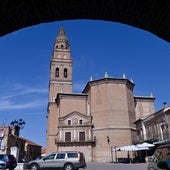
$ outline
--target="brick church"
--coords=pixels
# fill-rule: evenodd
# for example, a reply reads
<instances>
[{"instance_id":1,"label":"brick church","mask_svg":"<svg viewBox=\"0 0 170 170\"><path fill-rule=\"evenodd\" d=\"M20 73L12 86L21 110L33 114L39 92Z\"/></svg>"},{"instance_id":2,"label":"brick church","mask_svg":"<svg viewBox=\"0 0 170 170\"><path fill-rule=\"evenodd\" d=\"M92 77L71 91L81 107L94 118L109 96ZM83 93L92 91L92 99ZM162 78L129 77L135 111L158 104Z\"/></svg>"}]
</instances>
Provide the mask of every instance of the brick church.
<instances>
[{"instance_id":1,"label":"brick church","mask_svg":"<svg viewBox=\"0 0 170 170\"><path fill-rule=\"evenodd\" d=\"M47 154L55 151L76 150L84 152L87 161L95 161L106 162L115 161L116 157L113 151L113 148L126 145L130 145L134 143L136 135L136 128L134 123L138 118L146 116L154 112L154 101L155 99L151 93L149 96L134 96L133 90L135 85L132 80L128 80L124 75L120 78L109 77L106 72L103 78L95 80L91 79L86 85L81 93L75 93L71 90L73 85L72 78L73 75L72 70L72 62L70 44L63 27L61 27L55 41L50 65L49 97L48 106L47 123L46 150Z\"/></svg>"}]
</instances>

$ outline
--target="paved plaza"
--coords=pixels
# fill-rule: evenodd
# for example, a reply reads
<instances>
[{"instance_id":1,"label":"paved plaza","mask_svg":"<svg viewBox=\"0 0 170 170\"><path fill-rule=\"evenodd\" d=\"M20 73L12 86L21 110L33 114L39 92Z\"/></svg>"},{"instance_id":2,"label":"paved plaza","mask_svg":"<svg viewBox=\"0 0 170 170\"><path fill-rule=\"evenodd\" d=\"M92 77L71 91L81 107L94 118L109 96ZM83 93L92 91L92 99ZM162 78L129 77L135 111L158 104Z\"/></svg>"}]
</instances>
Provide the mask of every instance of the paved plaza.
<instances>
[{"instance_id":1,"label":"paved plaza","mask_svg":"<svg viewBox=\"0 0 170 170\"><path fill-rule=\"evenodd\" d=\"M82 170L147 170L147 164L145 163L139 163L135 164L131 163L132 164L120 163L103 163L91 162L87 162L87 166L86 169L79 169ZM22 167L24 167L22 163L19 163L17 167L16 166L15 170L29 170Z\"/></svg>"},{"instance_id":2,"label":"paved plaza","mask_svg":"<svg viewBox=\"0 0 170 170\"><path fill-rule=\"evenodd\" d=\"M147 170L147 164L145 163L131 164L115 163L96 163L92 162L94 163L87 163L87 166L85 170Z\"/></svg>"}]
</instances>

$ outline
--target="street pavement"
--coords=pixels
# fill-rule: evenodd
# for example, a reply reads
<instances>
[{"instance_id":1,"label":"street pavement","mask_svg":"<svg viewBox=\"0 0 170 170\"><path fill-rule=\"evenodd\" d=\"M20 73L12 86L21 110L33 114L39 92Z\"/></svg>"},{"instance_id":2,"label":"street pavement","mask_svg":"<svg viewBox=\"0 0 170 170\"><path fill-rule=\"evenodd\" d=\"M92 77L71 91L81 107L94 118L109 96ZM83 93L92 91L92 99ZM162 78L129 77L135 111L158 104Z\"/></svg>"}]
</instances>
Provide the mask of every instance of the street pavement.
<instances>
[{"instance_id":1,"label":"street pavement","mask_svg":"<svg viewBox=\"0 0 170 170\"><path fill-rule=\"evenodd\" d=\"M82 170L147 170L147 163L135 163L137 164L131 163L127 163L129 164L123 163L103 163L91 162L87 162L87 166L86 169L79 169ZM17 170L29 170L22 167L24 167L22 163L21 163L14 169Z\"/></svg>"},{"instance_id":2,"label":"street pavement","mask_svg":"<svg viewBox=\"0 0 170 170\"><path fill-rule=\"evenodd\" d=\"M91 162L93 163L87 163L87 166L85 170L147 170L147 163L137 163L136 164L132 163L128 164L124 163L126 164L122 163L97 163Z\"/></svg>"}]
</instances>

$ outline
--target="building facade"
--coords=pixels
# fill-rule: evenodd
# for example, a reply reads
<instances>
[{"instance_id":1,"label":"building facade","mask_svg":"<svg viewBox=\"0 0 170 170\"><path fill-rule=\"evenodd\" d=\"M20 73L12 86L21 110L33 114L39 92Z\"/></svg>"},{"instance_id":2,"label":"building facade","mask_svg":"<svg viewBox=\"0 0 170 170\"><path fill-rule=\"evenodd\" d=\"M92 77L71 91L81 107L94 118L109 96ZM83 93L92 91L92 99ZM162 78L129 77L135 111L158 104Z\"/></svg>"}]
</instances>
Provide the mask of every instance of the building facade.
<instances>
[{"instance_id":1,"label":"building facade","mask_svg":"<svg viewBox=\"0 0 170 170\"><path fill-rule=\"evenodd\" d=\"M143 118L138 119L135 123L136 124L136 128L137 136L136 140L138 143L141 142L149 142L154 144L157 145L165 144L170 142L170 107L166 105L164 105L166 106L156 112L147 116Z\"/></svg>"},{"instance_id":2,"label":"building facade","mask_svg":"<svg viewBox=\"0 0 170 170\"><path fill-rule=\"evenodd\" d=\"M14 128L10 127L12 126L1 125L0 128L0 154L13 154L16 158L18 162L27 162L40 156L41 156L41 148L43 147L25 138L15 135Z\"/></svg>"},{"instance_id":3,"label":"building facade","mask_svg":"<svg viewBox=\"0 0 170 170\"><path fill-rule=\"evenodd\" d=\"M150 113L154 113L154 102L155 98L151 95L147 96L143 96L134 97L133 91L135 84L126 78L124 74L122 78L110 78L106 72L103 78L96 80L90 80L86 85L82 93L74 93L72 90L72 62L70 46L68 39L62 26L55 41L50 66L49 96L47 120L47 137L46 150L47 154L54 151L77 150L84 152L87 161L95 161L106 162L115 161L116 157L112 151L112 148L132 144L136 134L136 127L134 123L139 116L147 115Z\"/></svg>"}]
</instances>

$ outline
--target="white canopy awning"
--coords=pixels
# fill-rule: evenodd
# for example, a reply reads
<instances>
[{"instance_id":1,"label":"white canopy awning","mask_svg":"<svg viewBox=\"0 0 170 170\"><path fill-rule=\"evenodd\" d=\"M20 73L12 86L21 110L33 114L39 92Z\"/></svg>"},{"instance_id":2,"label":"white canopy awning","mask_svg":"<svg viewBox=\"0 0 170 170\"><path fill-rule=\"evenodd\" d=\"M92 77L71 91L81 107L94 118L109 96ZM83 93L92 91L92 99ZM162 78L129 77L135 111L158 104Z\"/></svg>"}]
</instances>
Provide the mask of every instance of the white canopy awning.
<instances>
[{"instance_id":1,"label":"white canopy awning","mask_svg":"<svg viewBox=\"0 0 170 170\"><path fill-rule=\"evenodd\" d=\"M116 148L116 150L114 147L113 151L134 151L145 150L149 150L149 147L153 147L155 145L151 144L150 145L146 143L142 143L144 144L130 145L124 146Z\"/></svg>"},{"instance_id":2,"label":"white canopy awning","mask_svg":"<svg viewBox=\"0 0 170 170\"><path fill-rule=\"evenodd\" d=\"M123 151L134 151L138 150L137 146L135 145L130 145L128 146L124 146L117 148L118 150Z\"/></svg>"},{"instance_id":3,"label":"white canopy awning","mask_svg":"<svg viewBox=\"0 0 170 170\"><path fill-rule=\"evenodd\" d=\"M137 147L140 148L147 148L154 147L156 145L149 143L145 142L141 144L137 144Z\"/></svg>"}]
</instances>

